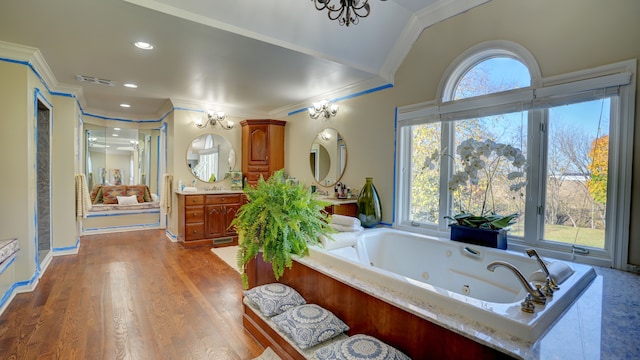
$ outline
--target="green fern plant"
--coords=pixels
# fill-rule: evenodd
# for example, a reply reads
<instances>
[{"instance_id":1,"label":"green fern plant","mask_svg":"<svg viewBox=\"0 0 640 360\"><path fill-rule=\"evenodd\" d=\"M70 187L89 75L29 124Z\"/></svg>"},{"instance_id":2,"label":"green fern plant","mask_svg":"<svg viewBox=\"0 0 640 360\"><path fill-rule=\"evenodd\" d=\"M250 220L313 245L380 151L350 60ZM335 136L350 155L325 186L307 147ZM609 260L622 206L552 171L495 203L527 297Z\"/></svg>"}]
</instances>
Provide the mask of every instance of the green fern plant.
<instances>
[{"instance_id":1,"label":"green fern plant","mask_svg":"<svg viewBox=\"0 0 640 360\"><path fill-rule=\"evenodd\" d=\"M284 274L285 267L290 268L292 264L292 255L304 256L308 255L308 244L317 244L319 236L335 232L332 228L328 226L329 215L323 210L329 203L320 200L303 185L286 181L283 170L278 170L266 181L261 178L255 188L245 186L244 191L248 201L240 208L230 226L236 226L239 237L239 250L237 254L237 263L241 272L244 289L248 288L248 280L245 270L246 264L261 252L264 260L272 264L273 272L277 280Z\"/></svg>"}]
</instances>

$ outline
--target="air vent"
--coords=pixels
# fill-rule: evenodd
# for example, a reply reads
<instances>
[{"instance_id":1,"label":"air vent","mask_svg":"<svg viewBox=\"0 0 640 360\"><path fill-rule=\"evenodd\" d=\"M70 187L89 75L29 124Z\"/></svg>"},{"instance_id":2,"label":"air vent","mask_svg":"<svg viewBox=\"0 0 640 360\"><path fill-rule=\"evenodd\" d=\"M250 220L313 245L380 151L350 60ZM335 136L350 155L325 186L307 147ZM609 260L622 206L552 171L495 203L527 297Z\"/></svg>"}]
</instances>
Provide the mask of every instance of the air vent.
<instances>
[{"instance_id":1,"label":"air vent","mask_svg":"<svg viewBox=\"0 0 640 360\"><path fill-rule=\"evenodd\" d=\"M103 79L98 78L89 76L81 75L76 75L76 79L81 82L87 82L102 85L111 86L115 86L115 82L111 80Z\"/></svg>"}]
</instances>

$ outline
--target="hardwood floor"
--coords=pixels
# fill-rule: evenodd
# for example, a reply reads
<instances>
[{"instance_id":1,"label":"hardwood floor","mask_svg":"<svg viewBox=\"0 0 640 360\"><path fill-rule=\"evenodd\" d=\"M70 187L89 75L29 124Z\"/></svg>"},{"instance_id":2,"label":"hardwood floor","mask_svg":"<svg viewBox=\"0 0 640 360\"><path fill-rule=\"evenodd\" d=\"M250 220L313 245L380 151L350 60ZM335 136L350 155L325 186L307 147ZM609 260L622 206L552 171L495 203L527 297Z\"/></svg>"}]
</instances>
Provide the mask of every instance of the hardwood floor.
<instances>
[{"instance_id":1,"label":"hardwood floor","mask_svg":"<svg viewBox=\"0 0 640 360\"><path fill-rule=\"evenodd\" d=\"M82 236L79 254L54 257L34 292L17 295L0 318L0 359L250 359L259 355L263 350L262 346L242 328L241 286L240 275L212 253L209 247L186 249L166 238L164 229Z\"/></svg>"}]
</instances>

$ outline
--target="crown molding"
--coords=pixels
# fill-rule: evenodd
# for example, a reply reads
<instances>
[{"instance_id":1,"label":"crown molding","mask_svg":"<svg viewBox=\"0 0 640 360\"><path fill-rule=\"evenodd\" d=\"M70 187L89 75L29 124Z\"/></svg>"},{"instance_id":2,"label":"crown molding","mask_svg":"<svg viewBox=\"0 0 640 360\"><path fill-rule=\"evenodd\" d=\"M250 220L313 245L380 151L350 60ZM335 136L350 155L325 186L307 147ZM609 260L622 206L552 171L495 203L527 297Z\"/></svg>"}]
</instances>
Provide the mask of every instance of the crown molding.
<instances>
[{"instance_id":1,"label":"crown molding","mask_svg":"<svg viewBox=\"0 0 640 360\"><path fill-rule=\"evenodd\" d=\"M464 13L491 0L440 0L414 14L406 26L380 70L380 76L393 84L396 72L403 62L413 46L415 42L425 29L454 16Z\"/></svg>"},{"instance_id":2,"label":"crown molding","mask_svg":"<svg viewBox=\"0 0 640 360\"><path fill-rule=\"evenodd\" d=\"M371 90L390 85L386 80L379 77L373 77L373 78L343 87L329 92L305 99L301 102L276 109L268 113L270 118L285 118L293 112L297 112L303 109L307 109L312 103L324 99L334 102L357 96L359 94L367 92Z\"/></svg>"},{"instance_id":3,"label":"crown molding","mask_svg":"<svg viewBox=\"0 0 640 360\"><path fill-rule=\"evenodd\" d=\"M235 107L227 104L222 105L174 98L170 98L170 102L172 103L174 109L178 109L190 111L204 111L209 109L223 111L227 116L241 118L266 118L271 115L267 112L262 112Z\"/></svg>"}]
</instances>

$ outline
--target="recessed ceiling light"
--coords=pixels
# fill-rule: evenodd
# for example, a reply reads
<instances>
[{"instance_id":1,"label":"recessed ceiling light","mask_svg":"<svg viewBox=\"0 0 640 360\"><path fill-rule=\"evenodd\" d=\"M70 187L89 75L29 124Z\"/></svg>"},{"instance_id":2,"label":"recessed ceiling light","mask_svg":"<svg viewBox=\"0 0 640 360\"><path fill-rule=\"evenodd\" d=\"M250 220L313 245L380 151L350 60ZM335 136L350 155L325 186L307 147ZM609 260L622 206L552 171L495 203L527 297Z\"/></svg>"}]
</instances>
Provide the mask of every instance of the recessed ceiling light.
<instances>
[{"instance_id":1,"label":"recessed ceiling light","mask_svg":"<svg viewBox=\"0 0 640 360\"><path fill-rule=\"evenodd\" d=\"M120 135L116 133L113 133L112 135L113 137L117 137Z\"/></svg>"},{"instance_id":2,"label":"recessed ceiling light","mask_svg":"<svg viewBox=\"0 0 640 360\"><path fill-rule=\"evenodd\" d=\"M115 127L114 129L115 131L119 131L122 130L118 127Z\"/></svg>"},{"instance_id":3,"label":"recessed ceiling light","mask_svg":"<svg viewBox=\"0 0 640 360\"><path fill-rule=\"evenodd\" d=\"M150 43L139 41L137 42L134 43L134 44L137 48L145 50L150 50L154 49L154 45Z\"/></svg>"},{"instance_id":4,"label":"recessed ceiling light","mask_svg":"<svg viewBox=\"0 0 640 360\"><path fill-rule=\"evenodd\" d=\"M124 103L119 105L124 108L129 108L130 106L131 105L127 104Z\"/></svg>"},{"instance_id":5,"label":"recessed ceiling light","mask_svg":"<svg viewBox=\"0 0 640 360\"><path fill-rule=\"evenodd\" d=\"M132 83L126 83L122 85L128 88L132 88L134 89L138 87L136 84Z\"/></svg>"}]
</instances>

